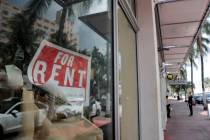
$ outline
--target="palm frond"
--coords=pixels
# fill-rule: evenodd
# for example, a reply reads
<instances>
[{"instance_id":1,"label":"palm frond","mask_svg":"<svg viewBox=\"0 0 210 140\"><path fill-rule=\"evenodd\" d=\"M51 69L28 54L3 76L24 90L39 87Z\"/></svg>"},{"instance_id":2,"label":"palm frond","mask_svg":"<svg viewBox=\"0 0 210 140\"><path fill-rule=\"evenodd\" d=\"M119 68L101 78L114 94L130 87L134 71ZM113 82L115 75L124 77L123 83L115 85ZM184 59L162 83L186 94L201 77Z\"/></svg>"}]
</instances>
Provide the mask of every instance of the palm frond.
<instances>
[{"instance_id":1,"label":"palm frond","mask_svg":"<svg viewBox=\"0 0 210 140\"><path fill-rule=\"evenodd\" d=\"M189 55L189 58L190 64L191 62L196 69L198 68L198 66L195 61L196 55L196 49L195 48L191 48Z\"/></svg>"},{"instance_id":2,"label":"palm frond","mask_svg":"<svg viewBox=\"0 0 210 140\"><path fill-rule=\"evenodd\" d=\"M52 0L30 0L26 5L24 10L23 11L23 15L27 17L29 20L31 25L32 24L33 24L36 18L42 16L46 11L51 4L52 2Z\"/></svg>"},{"instance_id":3,"label":"palm frond","mask_svg":"<svg viewBox=\"0 0 210 140\"><path fill-rule=\"evenodd\" d=\"M46 12L47 8L51 5L52 1L53 0L30 0L26 5L25 7L24 14L29 15L27 14L31 15L29 14L33 15L35 14L36 16L40 16Z\"/></svg>"},{"instance_id":4,"label":"palm frond","mask_svg":"<svg viewBox=\"0 0 210 140\"><path fill-rule=\"evenodd\" d=\"M206 44L207 43L203 41L205 40L206 42L206 38L202 37L201 34L197 37L196 43L197 45L196 49L197 53L197 57L201 56L199 55L206 56L208 52L208 48Z\"/></svg>"},{"instance_id":5,"label":"palm frond","mask_svg":"<svg viewBox=\"0 0 210 140\"><path fill-rule=\"evenodd\" d=\"M202 31L202 32L207 34L210 35L210 22L206 21L203 26Z\"/></svg>"},{"instance_id":6,"label":"palm frond","mask_svg":"<svg viewBox=\"0 0 210 140\"><path fill-rule=\"evenodd\" d=\"M4 30L0 30L0 37L8 37L11 33L11 32Z\"/></svg>"},{"instance_id":7,"label":"palm frond","mask_svg":"<svg viewBox=\"0 0 210 140\"><path fill-rule=\"evenodd\" d=\"M186 79L187 79L187 74L186 69L182 66L180 69L180 74L181 78Z\"/></svg>"},{"instance_id":8,"label":"palm frond","mask_svg":"<svg viewBox=\"0 0 210 140\"><path fill-rule=\"evenodd\" d=\"M201 40L203 42L208 43L206 44L210 43L210 39L206 37L202 37Z\"/></svg>"},{"instance_id":9,"label":"palm frond","mask_svg":"<svg viewBox=\"0 0 210 140\"><path fill-rule=\"evenodd\" d=\"M203 42L202 43L202 49L204 53L208 53L209 51L207 43Z\"/></svg>"}]
</instances>

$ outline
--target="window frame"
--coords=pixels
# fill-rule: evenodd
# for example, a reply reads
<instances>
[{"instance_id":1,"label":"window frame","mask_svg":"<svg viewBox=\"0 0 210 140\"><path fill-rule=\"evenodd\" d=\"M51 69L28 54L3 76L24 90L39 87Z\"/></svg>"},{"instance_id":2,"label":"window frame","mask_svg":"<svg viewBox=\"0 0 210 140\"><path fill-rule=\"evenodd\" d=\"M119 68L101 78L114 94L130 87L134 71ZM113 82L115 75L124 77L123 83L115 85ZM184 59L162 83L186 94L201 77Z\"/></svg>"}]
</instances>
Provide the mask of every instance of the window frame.
<instances>
[{"instance_id":1,"label":"window frame","mask_svg":"<svg viewBox=\"0 0 210 140\"><path fill-rule=\"evenodd\" d=\"M119 5L125 14L125 15L130 23L135 32L138 32L139 28L137 22L137 18L136 20L135 14L132 9L130 4L129 4L127 0L118 0ZM135 8L134 10L136 10Z\"/></svg>"},{"instance_id":2,"label":"window frame","mask_svg":"<svg viewBox=\"0 0 210 140\"><path fill-rule=\"evenodd\" d=\"M136 58L137 78L137 82L138 110L138 126L139 130L141 127L140 116L141 116L140 105L140 100L139 77L139 67L138 62L139 64L138 58L139 60L138 51L139 51L137 39L137 34L140 29L137 22L137 19L127 0L116 0L118 1L113 1L113 12L112 10L113 16L113 43L112 41L114 48L113 52L114 74L113 78L114 80L114 96L114 101L113 106L114 104L113 112L114 116L113 120L114 120L113 124L115 125L114 128L115 129L114 132L115 138L116 140L120 140L121 135L120 134L120 124L119 107L118 109L119 101L119 95L118 91L119 91L118 87L119 83L119 71L118 73L119 67L119 62L118 60L119 56L119 52L118 31L118 23L120 23L118 20L118 8L121 8L125 15L125 16L133 29L136 35ZM138 136L139 140L141 139L141 131L139 131ZM136 8L133 10L136 11Z\"/></svg>"}]
</instances>

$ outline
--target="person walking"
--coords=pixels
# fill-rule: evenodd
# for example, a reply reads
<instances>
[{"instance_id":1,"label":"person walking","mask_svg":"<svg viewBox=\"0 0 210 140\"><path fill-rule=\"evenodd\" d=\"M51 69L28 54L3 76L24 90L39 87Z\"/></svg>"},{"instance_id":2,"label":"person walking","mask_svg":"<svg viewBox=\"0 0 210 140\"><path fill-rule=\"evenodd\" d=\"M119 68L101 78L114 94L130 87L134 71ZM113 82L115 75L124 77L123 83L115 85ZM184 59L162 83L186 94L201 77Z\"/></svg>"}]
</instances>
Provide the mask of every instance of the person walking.
<instances>
[{"instance_id":1,"label":"person walking","mask_svg":"<svg viewBox=\"0 0 210 140\"><path fill-rule=\"evenodd\" d=\"M167 118L171 118L170 111L171 113L171 107L169 106L171 106L168 99L168 94L166 97L166 104L167 114Z\"/></svg>"},{"instance_id":2,"label":"person walking","mask_svg":"<svg viewBox=\"0 0 210 140\"><path fill-rule=\"evenodd\" d=\"M188 107L189 105L190 112L189 116L193 116L193 97L191 92L189 92L188 99Z\"/></svg>"}]
</instances>

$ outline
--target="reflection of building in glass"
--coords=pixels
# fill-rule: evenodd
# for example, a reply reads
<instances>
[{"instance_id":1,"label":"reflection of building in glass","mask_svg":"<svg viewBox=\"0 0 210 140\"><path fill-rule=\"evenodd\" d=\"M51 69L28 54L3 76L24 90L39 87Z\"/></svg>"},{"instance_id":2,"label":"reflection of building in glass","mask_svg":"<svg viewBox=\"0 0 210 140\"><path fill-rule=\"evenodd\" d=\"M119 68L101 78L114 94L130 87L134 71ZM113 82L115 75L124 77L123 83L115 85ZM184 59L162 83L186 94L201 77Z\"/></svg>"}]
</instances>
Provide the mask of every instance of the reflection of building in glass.
<instances>
[{"instance_id":1,"label":"reflection of building in glass","mask_svg":"<svg viewBox=\"0 0 210 140\"><path fill-rule=\"evenodd\" d=\"M0 8L1 15L0 18L0 28L4 33L4 31L9 32L10 30L8 23L7 23L10 18L16 14L21 12L21 10L20 8L13 5L5 1L2 1ZM38 18L36 22L35 23L34 27L39 33L40 37L37 39L39 40L43 39L47 37L51 34L55 32L58 28L58 26L55 22L42 18ZM2 35L1 39L0 37L0 42L4 42L4 43L8 42L8 37L7 39L6 35Z\"/></svg>"},{"instance_id":2,"label":"reflection of building in glass","mask_svg":"<svg viewBox=\"0 0 210 140\"><path fill-rule=\"evenodd\" d=\"M8 20L13 16L16 14L21 12L21 10L20 8L5 1L2 1L0 7L0 32L2 33L0 38L0 42L6 43L8 42L8 38L5 32L10 32L11 30L8 24ZM50 36L52 34L58 31L59 25L59 21L58 23L57 19L59 19L59 14L56 15L56 21L51 21L47 19L40 17L37 19L34 25L34 28L38 35L37 43L44 39L48 39ZM66 20L65 23L64 28L64 32L65 34L66 32L68 41L72 44L69 45L73 45L78 46L78 40L72 32L72 23ZM60 10L58 13L61 12Z\"/></svg>"},{"instance_id":3,"label":"reflection of building in glass","mask_svg":"<svg viewBox=\"0 0 210 140\"><path fill-rule=\"evenodd\" d=\"M21 12L21 10L15 6L11 5L7 2L6 1L2 1L0 7L0 32L2 33L9 32L10 30L10 29L7 22L9 18L15 15L16 14ZM8 43L8 37L7 39L6 35L2 35L1 33L0 42L6 43L7 41Z\"/></svg>"},{"instance_id":4,"label":"reflection of building in glass","mask_svg":"<svg viewBox=\"0 0 210 140\"><path fill-rule=\"evenodd\" d=\"M49 36L54 33L58 30L58 25L54 22L47 19L42 18L38 18L35 23L34 25L34 29L39 33L39 38L38 40L40 41L44 39L48 39Z\"/></svg>"}]
</instances>

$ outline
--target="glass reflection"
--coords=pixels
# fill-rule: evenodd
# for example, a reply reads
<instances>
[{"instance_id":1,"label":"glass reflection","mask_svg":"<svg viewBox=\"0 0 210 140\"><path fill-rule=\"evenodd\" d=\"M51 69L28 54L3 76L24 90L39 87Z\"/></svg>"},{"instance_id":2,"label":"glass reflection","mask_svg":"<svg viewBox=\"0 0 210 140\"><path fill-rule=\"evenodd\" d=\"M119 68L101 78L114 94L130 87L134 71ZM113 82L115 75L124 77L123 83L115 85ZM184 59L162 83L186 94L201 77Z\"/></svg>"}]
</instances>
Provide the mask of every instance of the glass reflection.
<instances>
[{"instance_id":1,"label":"glass reflection","mask_svg":"<svg viewBox=\"0 0 210 140\"><path fill-rule=\"evenodd\" d=\"M113 139L112 126L112 57L112 45L111 23L112 21L110 0L2 0L0 4L0 96L0 135L6 139L20 139L24 138L33 139L59 139L90 140L94 139L101 140L109 140ZM40 50L40 44L45 40L56 45L67 54L80 57L90 58L90 70L85 71L87 83L84 87L75 87L69 83L70 86L65 87L65 94L61 94L63 87L51 84L42 86L31 81L29 71L32 61ZM41 53L48 61L52 56L52 51L46 51ZM79 59L76 64L69 67L72 69L82 65L81 59ZM41 70L45 66L43 65L38 68L39 74L38 78L42 76ZM76 83L80 82L81 78L75 78ZM45 69L44 74L49 73L54 74ZM68 78L69 82L72 75L71 71ZM66 75L60 72L62 78ZM79 93L82 99L78 100ZM59 68L54 75L57 76ZM61 65L65 59L60 61ZM36 69L33 66L32 70Z\"/></svg>"}]
</instances>

